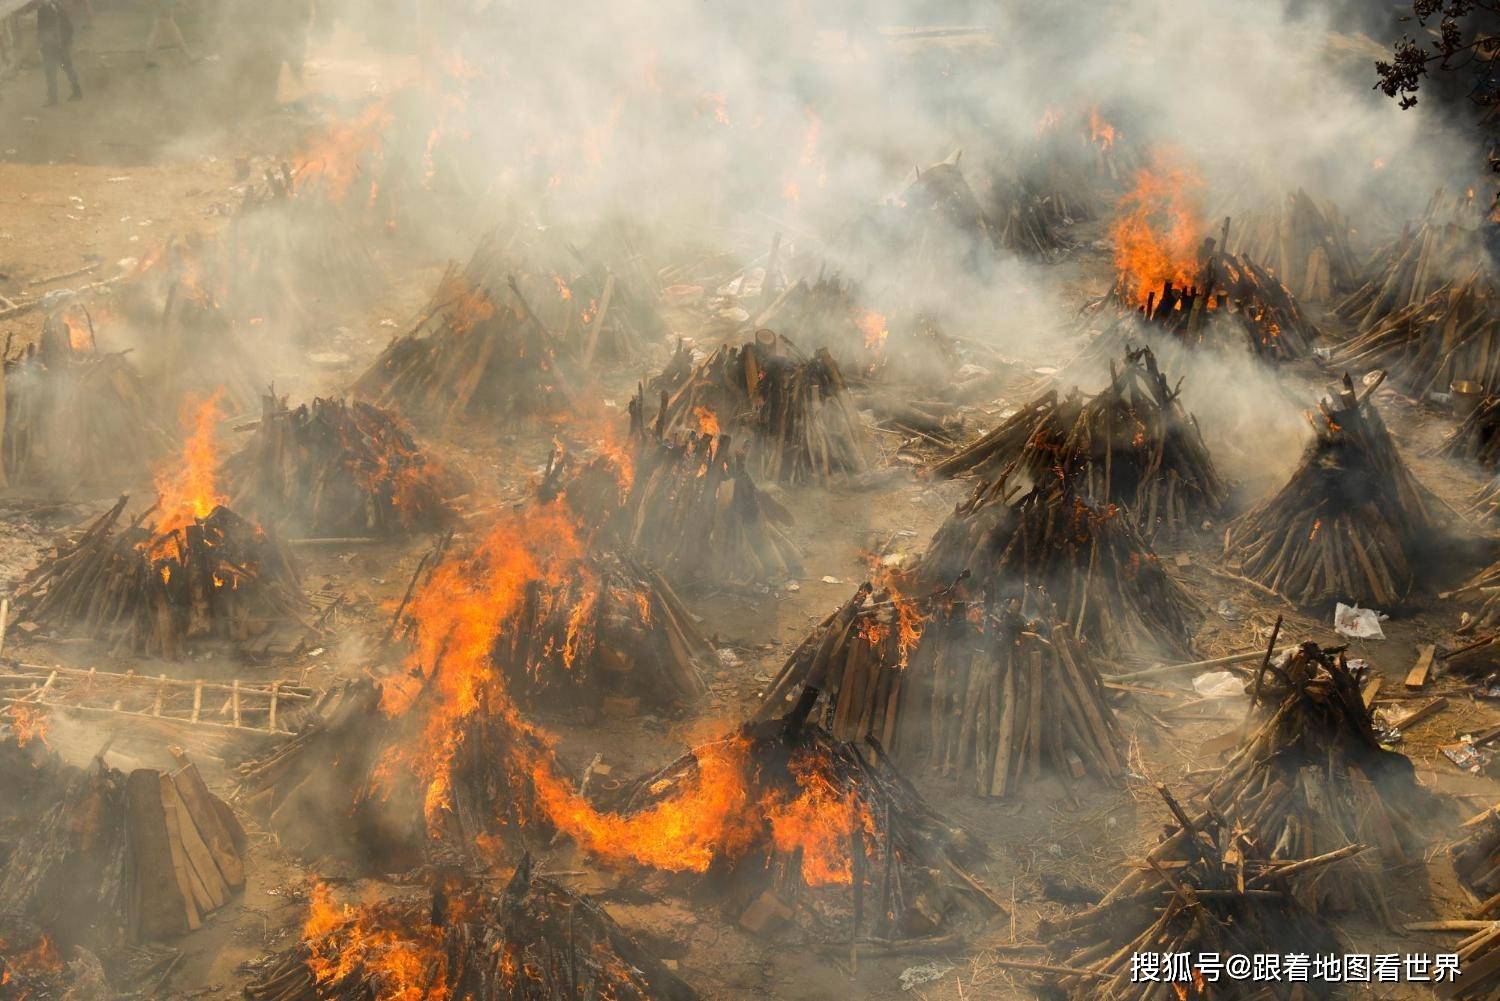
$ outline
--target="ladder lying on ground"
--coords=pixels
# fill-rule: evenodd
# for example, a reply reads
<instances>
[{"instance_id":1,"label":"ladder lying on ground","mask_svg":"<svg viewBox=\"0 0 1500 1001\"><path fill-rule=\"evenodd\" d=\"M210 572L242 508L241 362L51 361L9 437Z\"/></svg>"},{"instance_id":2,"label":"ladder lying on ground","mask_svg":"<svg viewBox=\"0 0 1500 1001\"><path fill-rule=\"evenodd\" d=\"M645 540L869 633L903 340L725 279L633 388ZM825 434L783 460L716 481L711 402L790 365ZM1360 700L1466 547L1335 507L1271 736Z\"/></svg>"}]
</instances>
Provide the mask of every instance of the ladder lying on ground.
<instances>
[{"instance_id":1,"label":"ladder lying on ground","mask_svg":"<svg viewBox=\"0 0 1500 1001\"><path fill-rule=\"evenodd\" d=\"M296 719L312 706L319 694L316 689L285 681L245 683L236 678L228 683L104 671L29 664L0 664L0 714L27 706L88 716L121 716L195 728L216 729L244 735L275 736L293 734Z\"/></svg>"}]
</instances>

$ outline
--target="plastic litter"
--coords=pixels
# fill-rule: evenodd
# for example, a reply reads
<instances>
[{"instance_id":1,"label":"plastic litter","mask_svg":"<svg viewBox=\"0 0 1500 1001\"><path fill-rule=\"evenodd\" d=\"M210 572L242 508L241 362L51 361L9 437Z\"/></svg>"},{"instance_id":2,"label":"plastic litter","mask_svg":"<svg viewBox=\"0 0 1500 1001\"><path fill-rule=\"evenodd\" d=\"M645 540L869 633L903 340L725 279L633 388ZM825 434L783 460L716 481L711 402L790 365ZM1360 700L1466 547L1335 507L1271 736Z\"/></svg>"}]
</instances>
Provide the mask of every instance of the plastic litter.
<instances>
[{"instance_id":1,"label":"plastic litter","mask_svg":"<svg viewBox=\"0 0 1500 1001\"><path fill-rule=\"evenodd\" d=\"M1385 635L1379 623L1388 616L1373 610L1337 603L1333 623L1335 631L1341 635L1356 639L1384 639Z\"/></svg>"}]
</instances>

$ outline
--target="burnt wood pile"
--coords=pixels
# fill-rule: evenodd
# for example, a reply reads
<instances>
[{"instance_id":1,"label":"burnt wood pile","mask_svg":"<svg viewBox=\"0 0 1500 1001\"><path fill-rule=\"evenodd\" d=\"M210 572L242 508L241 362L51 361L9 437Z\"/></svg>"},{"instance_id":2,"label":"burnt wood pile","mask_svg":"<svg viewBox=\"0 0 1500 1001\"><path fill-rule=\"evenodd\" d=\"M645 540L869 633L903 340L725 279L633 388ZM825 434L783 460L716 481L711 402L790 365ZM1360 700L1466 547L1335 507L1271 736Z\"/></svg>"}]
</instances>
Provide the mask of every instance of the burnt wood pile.
<instances>
[{"instance_id":1,"label":"burnt wood pile","mask_svg":"<svg viewBox=\"0 0 1500 1001\"><path fill-rule=\"evenodd\" d=\"M1331 201L1320 205L1301 188L1284 197L1273 210L1240 214L1237 245L1244 256L1257 262L1283 282L1298 299L1304 302L1331 303L1352 293L1363 283L1364 267L1352 247L1350 222Z\"/></svg>"},{"instance_id":2,"label":"burnt wood pile","mask_svg":"<svg viewBox=\"0 0 1500 1001\"><path fill-rule=\"evenodd\" d=\"M541 874L527 854L499 895L469 886L437 886L426 900L395 900L340 909L322 884L316 887L300 943L251 967L256 977L244 990L251 1001L352 1001L401 996L439 996L481 1001L697 1001L699 995L595 903Z\"/></svg>"},{"instance_id":3,"label":"burnt wood pile","mask_svg":"<svg viewBox=\"0 0 1500 1001\"><path fill-rule=\"evenodd\" d=\"M1443 527L1451 513L1412 476L1370 398L1380 384L1378 380L1357 394L1347 373L1341 386L1307 415L1316 436L1286 486L1225 528L1224 556L1247 578L1303 607L1318 607L1337 600L1352 600L1368 607L1388 608L1404 599L1427 572L1426 562L1445 535Z\"/></svg>"},{"instance_id":4,"label":"burnt wood pile","mask_svg":"<svg viewBox=\"0 0 1500 1001\"><path fill-rule=\"evenodd\" d=\"M856 740L872 734L907 768L923 767L956 780L979 796L1007 796L1047 772L1066 783L1089 776L1106 781L1119 781L1125 770L1120 733L1091 652L1065 624L1026 619L1010 606L958 600L950 591L916 602L888 589L865 588L804 638L772 684L758 713L763 718L783 712L788 699L816 697L817 718L836 738Z\"/></svg>"},{"instance_id":5,"label":"burnt wood pile","mask_svg":"<svg viewBox=\"0 0 1500 1001\"><path fill-rule=\"evenodd\" d=\"M706 691L702 673L714 659L713 649L662 575L628 556L597 551L544 580L528 581L520 608L502 626L491 657L517 699L560 708L581 708L591 716L603 709L631 716L640 705L656 708L683 706Z\"/></svg>"},{"instance_id":6,"label":"burnt wood pile","mask_svg":"<svg viewBox=\"0 0 1500 1001\"><path fill-rule=\"evenodd\" d=\"M1439 188L1415 225L1409 223L1398 237L1373 255L1363 284L1339 303L1334 312L1361 334L1368 333L1404 311L1419 309L1458 276L1471 274L1484 258L1478 232L1483 217L1471 194L1451 194Z\"/></svg>"},{"instance_id":7,"label":"burnt wood pile","mask_svg":"<svg viewBox=\"0 0 1500 1001\"><path fill-rule=\"evenodd\" d=\"M1071 214L1083 208L1072 192L1061 190L1057 183L1038 184L1022 176L1004 172L990 177L985 208L991 235L997 248L1044 259L1054 258L1071 244L1057 232L1057 227L1079 218Z\"/></svg>"},{"instance_id":8,"label":"burnt wood pile","mask_svg":"<svg viewBox=\"0 0 1500 1001\"><path fill-rule=\"evenodd\" d=\"M972 576L966 587L993 591L993 600L1021 599L1023 615L1057 615L1104 656L1134 658L1191 657L1191 642L1202 614L1195 601L1167 572L1120 505L1088 497L1069 478L1052 473L1029 485L1005 477L977 482L972 493L939 528L917 568L918 587L936 590L966 571Z\"/></svg>"},{"instance_id":9,"label":"burnt wood pile","mask_svg":"<svg viewBox=\"0 0 1500 1001\"><path fill-rule=\"evenodd\" d=\"M76 998L85 996L78 991L79 987L52 938L32 922L11 914L0 912L0 985L6 998L27 1001L57 998ZM100 989L107 989L105 984L99 984Z\"/></svg>"},{"instance_id":10,"label":"burnt wood pile","mask_svg":"<svg viewBox=\"0 0 1500 1001\"><path fill-rule=\"evenodd\" d=\"M1180 386L1170 385L1149 348L1128 349L1122 366L1111 361L1109 384L1092 398L1075 393L1061 399L1052 391L1029 404L984 436L934 466L945 477L969 472L986 478L1023 470L1036 479L1052 468L1063 467L1075 484L1090 496L1122 504L1145 539L1180 532L1220 513L1227 498L1228 489L1218 474L1196 422L1179 404Z\"/></svg>"},{"instance_id":11,"label":"burnt wood pile","mask_svg":"<svg viewBox=\"0 0 1500 1001\"><path fill-rule=\"evenodd\" d=\"M1055 964L1012 963L1018 969L1034 969L1040 981L1069 999L1170 995L1177 986L1185 994L1194 990L1194 979L1139 984L1134 978L1132 956L1143 953L1240 955L1302 953L1314 955L1340 953L1340 942L1306 899L1308 886L1336 879L1340 871L1331 868L1362 849L1348 844L1321 856L1290 859L1274 857L1270 846L1212 811L1190 816L1162 784L1157 786L1174 819L1162 840L1141 860L1128 865L1127 874L1096 904L1068 914L1043 919L1038 933L1047 941ZM1251 982L1223 976L1210 988L1216 998L1289 1000L1331 992L1328 983Z\"/></svg>"},{"instance_id":12,"label":"burnt wood pile","mask_svg":"<svg viewBox=\"0 0 1500 1001\"><path fill-rule=\"evenodd\" d=\"M38 341L12 353L8 343L3 353L4 393L0 403L0 486L68 489L93 484L119 485L152 464L170 448L170 436L164 426L154 397L125 353L98 351L92 317L80 304L51 313L44 322Z\"/></svg>"},{"instance_id":13,"label":"burnt wood pile","mask_svg":"<svg viewBox=\"0 0 1500 1001\"><path fill-rule=\"evenodd\" d=\"M825 348L808 358L771 330L761 329L751 341L739 347L723 346L697 366L690 377L665 399L655 421L665 436L706 429L743 436L751 473L760 480L794 483L823 483L867 472L874 460L865 429L850 400L840 368Z\"/></svg>"},{"instance_id":14,"label":"burnt wood pile","mask_svg":"<svg viewBox=\"0 0 1500 1001\"><path fill-rule=\"evenodd\" d=\"M1474 892L1481 902L1472 915L1478 919L1493 917L1500 905L1500 812L1492 806L1464 822L1459 835L1449 847L1449 853L1454 869L1464 885Z\"/></svg>"},{"instance_id":15,"label":"burnt wood pile","mask_svg":"<svg viewBox=\"0 0 1500 1001\"><path fill-rule=\"evenodd\" d=\"M59 802L41 815L0 872L0 888L5 910L33 920L60 942L108 950L132 943L172 938L199 927L204 917L231 900L245 884L244 833L228 806L209 792L195 766L179 757L176 770L138 769L125 775L96 759L87 769L75 772Z\"/></svg>"},{"instance_id":16,"label":"burnt wood pile","mask_svg":"<svg viewBox=\"0 0 1500 1001\"><path fill-rule=\"evenodd\" d=\"M319 397L294 409L287 406L286 397L263 396L262 414L248 442L228 460L224 471L233 507L275 525L310 536L392 536L442 528L453 516L444 499L452 485L450 476L393 413L366 402Z\"/></svg>"},{"instance_id":17,"label":"burnt wood pile","mask_svg":"<svg viewBox=\"0 0 1500 1001\"><path fill-rule=\"evenodd\" d=\"M1424 299L1399 308L1379 318L1339 346L1332 355L1333 363L1356 369L1387 369L1395 382L1412 395L1424 399L1432 392L1447 393L1457 382L1470 382L1490 391L1500 386L1500 311L1491 279L1483 269L1476 269L1464 277L1445 281Z\"/></svg>"},{"instance_id":18,"label":"burnt wood pile","mask_svg":"<svg viewBox=\"0 0 1500 1001\"><path fill-rule=\"evenodd\" d=\"M741 775L743 802L731 845L696 879L699 892L711 891L744 928L756 934L770 934L794 921L825 944L850 946L963 934L1004 911L967 870L989 852L978 840L934 811L873 739L859 745L837 740L807 719L813 702L805 697L784 717L745 724L722 739L696 748L667 766L610 792L603 806L625 818L648 814L702 782L701 776L728 770Z\"/></svg>"},{"instance_id":19,"label":"burnt wood pile","mask_svg":"<svg viewBox=\"0 0 1500 1001\"><path fill-rule=\"evenodd\" d=\"M1366 679L1347 665L1344 647L1326 648L1307 641L1266 663L1252 685L1252 697L1271 714L1234 749L1204 798L1215 812L1240 829L1250 831L1275 859L1292 860L1323 855L1355 842L1369 846L1371 852L1342 869L1342 878L1319 887L1319 901L1329 907L1385 915L1391 869L1422 860L1427 838L1421 831L1437 800L1417 783L1412 762L1403 755L1384 749L1361 691Z\"/></svg>"},{"instance_id":20,"label":"burnt wood pile","mask_svg":"<svg viewBox=\"0 0 1500 1001\"><path fill-rule=\"evenodd\" d=\"M160 533L146 523L154 508L125 521L126 495L81 531L60 540L19 583L13 601L17 621L31 621L55 634L88 636L115 649L175 659L210 644L223 644L247 655L290 644L309 627L303 618L307 606L293 562L274 537L222 505L184 525Z\"/></svg>"},{"instance_id":21,"label":"burnt wood pile","mask_svg":"<svg viewBox=\"0 0 1500 1001\"><path fill-rule=\"evenodd\" d=\"M410 419L435 425L466 418L484 419L555 411L567 407L574 395L562 334L544 325L511 269L512 245L502 230L490 232L465 268L449 267L420 319L410 331L395 338L353 385L355 395L398 410Z\"/></svg>"}]
</instances>

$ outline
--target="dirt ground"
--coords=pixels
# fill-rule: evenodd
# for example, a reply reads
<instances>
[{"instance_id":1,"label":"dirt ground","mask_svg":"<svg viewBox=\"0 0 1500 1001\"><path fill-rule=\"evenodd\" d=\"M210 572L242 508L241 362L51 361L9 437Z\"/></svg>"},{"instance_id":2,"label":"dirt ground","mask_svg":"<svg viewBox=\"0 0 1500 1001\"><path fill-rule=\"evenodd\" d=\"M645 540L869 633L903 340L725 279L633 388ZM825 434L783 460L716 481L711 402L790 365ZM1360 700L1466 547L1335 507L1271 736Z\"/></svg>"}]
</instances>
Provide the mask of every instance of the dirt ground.
<instances>
[{"instance_id":1,"label":"dirt ground","mask_svg":"<svg viewBox=\"0 0 1500 1001\"><path fill-rule=\"evenodd\" d=\"M268 163L293 153L301 136L397 66L339 40L318 50L301 88L286 81L279 107L229 120L191 100L200 68L166 59L149 70L128 45L144 31L135 13L105 10L79 38L86 100L43 109L41 73L33 67L0 84L0 294L16 298L108 277L170 235L218 228L236 197L236 158ZM713 910L688 903L663 879L604 869L564 844L535 846L544 867L594 895L627 927L643 930L708 999L773 998L801 1001L834 997L956 999L1030 996L989 958L1025 951L1039 917L1060 907L1041 898L1041 876L1053 875L1103 889L1115 882L1120 866L1154 840L1167 814L1151 787L1160 781L1186 793L1214 762L1201 746L1240 725L1243 699L1171 711L1194 696L1184 679L1148 683L1125 703L1132 773L1124 788L1047 786L1014 801L977 801L940 779L921 776L924 793L995 849L979 876L1012 912L955 954L866 956L852 972L846 960L786 940L760 941ZM864 490L782 492L798 520L791 534L806 554L806 577L780 589L692 594L690 602L717 647L736 650L743 664L718 669L705 702L683 718L606 719L589 728L567 719L543 720L561 736L563 760L580 767L600 747L616 776L640 773L675 757L684 746L743 718L792 646L862 578L865 553L892 540L896 551L918 552L967 488L899 466ZM1409 694L1400 683L1422 644L1450 640L1459 609L1429 594L1385 623L1387 639L1351 645L1383 675L1389 699L1414 704L1443 693L1450 706L1409 732L1401 749L1412 757L1424 782L1454 798L1453 816L1436 821L1428 865L1393 875L1391 905L1400 922L1455 915L1468 906L1440 847L1455 822L1500 798L1495 779L1462 773L1438 752L1438 745L1500 721L1500 712L1449 678ZM349 875L299 866L263 832L255 831L245 894L177 944L184 959L154 991L161 998L238 997L244 980L238 966L296 940L310 878ZM347 598L342 639L299 660L256 667L263 679L294 678L315 686L397 665L376 658L376 639L429 539L304 550L309 588ZM334 393L376 355L390 334L380 321L406 322L421 308L443 266L392 240L375 248L386 278L377 301L331 325L316 351L348 357L336 368L307 361L278 375L279 388ZM1217 530L1159 553L1210 611L1198 644L1204 658L1261 646L1277 613L1287 614L1284 636L1334 642L1331 626L1286 609L1219 569ZM522 499L558 428L540 421L462 432L437 444L484 485L492 506ZM1405 455L1423 481L1458 509L1479 481L1474 472L1428 455L1452 418L1383 389L1378 397ZM98 508L88 498L39 512L34 505L0 498L0 573L12 581L59 528ZM5 651L21 660L209 678L245 676L244 666L210 660L175 665L114 660L85 645L39 643L14 635ZM1364 921L1342 921L1350 951L1438 951L1452 942L1440 936L1403 935ZM898 983L902 970L931 960L950 970L907 994ZM1106 261L1085 251L1071 265L1097 291L1109 283ZM22 342L37 336L40 314L0 319L0 333ZM100 735L61 727L55 738L66 749L92 755ZM153 763L150 745L125 743L109 752L115 766ZM622 373L601 389L601 406L620 410L635 377ZM1284 376L1310 398L1332 375L1309 366ZM349 899L391 892L389 885L363 879L340 884ZM230 792L220 761L202 759L220 793ZM1377 998L1415 993L1394 986L1370 991ZM1027 361L1056 365L1066 354L1058 354Z\"/></svg>"}]
</instances>

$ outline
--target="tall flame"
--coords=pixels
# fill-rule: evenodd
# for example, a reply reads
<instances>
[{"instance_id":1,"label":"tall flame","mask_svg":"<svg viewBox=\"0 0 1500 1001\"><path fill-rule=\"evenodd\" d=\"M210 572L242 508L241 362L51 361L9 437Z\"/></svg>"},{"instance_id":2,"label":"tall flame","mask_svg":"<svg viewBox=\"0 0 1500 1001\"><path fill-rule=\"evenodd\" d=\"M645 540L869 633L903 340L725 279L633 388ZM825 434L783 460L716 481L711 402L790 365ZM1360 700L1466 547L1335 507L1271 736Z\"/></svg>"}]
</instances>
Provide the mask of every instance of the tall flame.
<instances>
[{"instance_id":1,"label":"tall flame","mask_svg":"<svg viewBox=\"0 0 1500 1001\"><path fill-rule=\"evenodd\" d=\"M181 456L158 470L154 483L159 496L154 526L157 536L177 530L207 516L227 499L219 490L217 477L219 460L216 427L223 416L219 407L222 391L216 391L211 397L190 399L183 408L182 421L188 436Z\"/></svg>"},{"instance_id":2,"label":"tall flame","mask_svg":"<svg viewBox=\"0 0 1500 1001\"><path fill-rule=\"evenodd\" d=\"M1088 113L1088 120L1090 141L1101 150L1108 150L1112 148L1116 140L1116 131L1113 125L1100 116L1097 106L1091 106Z\"/></svg>"},{"instance_id":3,"label":"tall flame","mask_svg":"<svg viewBox=\"0 0 1500 1001\"><path fill-rule=\"evenodd\" d=\"M1108 229L1113 246L1115 267L1133 303L1142 304L1168 280L1185 287L1196 281L1199 246L1205 229L1198 202L1203 182L1195 169L1174 154L1159 152L1148 166L1136 171L1133 189L1123 196L1117 207L1117 216Z\"/></svg>"},{"instance_id":4,"label":"tall flame","mask_svg":"<svg viewBox=\"0 0 1500 1001\"><path fill-rule=\"evenodd\" d=\"M307 967L320 985L329 985L356 971L379 986L378 1001L442 1001L450 996L452 990L446 982L446 956L442 940L442 930L430 925L402 923L393 927L371 908L354 908L338 904L326 884L316 883L310 895L308 916L303 927L303 940L308 948Z\"/></svg>"}]
</instances>

